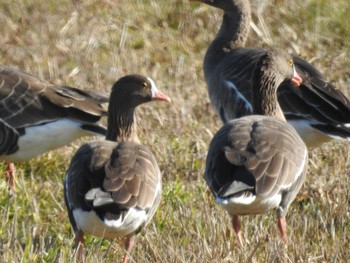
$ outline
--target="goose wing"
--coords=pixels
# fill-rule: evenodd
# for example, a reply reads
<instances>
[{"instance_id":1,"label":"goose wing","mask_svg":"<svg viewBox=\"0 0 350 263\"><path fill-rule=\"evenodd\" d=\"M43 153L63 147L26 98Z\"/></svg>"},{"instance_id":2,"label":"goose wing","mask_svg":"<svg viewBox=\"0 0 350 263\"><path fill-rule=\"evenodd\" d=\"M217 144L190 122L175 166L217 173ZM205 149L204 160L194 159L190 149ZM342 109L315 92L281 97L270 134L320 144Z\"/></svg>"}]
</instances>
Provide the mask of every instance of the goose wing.
<instances>
[{"instance_id":1,"label":"goose wing","mask_svg":"<svg viewBox=\"0 0 350 263\"><path fill-rule=\"evenodd\" d=\"M42 81L26 73L1 66L0 69L0 117L10 125L15 128L19 128L37 125L66 117L87 123L93 123L99 120L106 112L102 104L108 101L109 95L95 92L85 92L78 89L65 86L55 86L47 82Z\"/></svg>"},{"instance_id":2,"label":"goose wing","mask_svg":"<svg viewBox=\"0 0 350 263\"><path fill-rule=\"evenodd\" d=\"M294 186L295 182L301 177L307 164L307 151L304 144L298 135L290 125L277 119L269 117L253 115L230 121L215 135L210 145L207 161L205 176L209 186L215 195L223 198L227 198L248 191L256 195L265 196L272 196L281 191L286 191Z\"/></svg>"},{"instance_id":3,"label":"goose wing","mask_svg":"<svg viewBox=\"0 0 350 263\"><path fill-rule=\"evenodd\" d=\"M297 89L293 88L289 83L283 83L278 92L278 99L287 119L290 120L302 120L307 122L314 128L330 136L341 138L350 138L350 101L338 90L329 82L325 80L321 73L316 68L306 61L298 57L294 57L295 66L297 71L301 76L303 80L302 85Z\"/></svg>"},{"instance_id":4,"label":"goose wing","mask_svg":"<svg viewBox=\"0 0 350 263\"><path fill-rule=\"evenodd\" d=\"M128 209L133 208L144 210L149 214L153 215L160 200L161 181L159 168L152 153L144 146L130 142L125 142L118 144L114 142L104 141L85 145L78 150L72 160L66 176L65 193L67 206L71 209L78 208L88 211L94 209L100 216L118 217L123 213L127 213Z\"/></svg>"},{"instance_id":5,"label":"goose wing","mask_svg":"<svg viewBox=\"0 0 350 263\"><path fill-rule=\"evenodd\" d=\"M209 95L223 122L225 123L229 120L252 114L251 96L250 91L252 87L252 72L254 71L257 62L265 51L263 49L247 48L238 48L233 50L225 57L212 74L208 77L209 89Z\"/></svg>"},{"instance_id":6,"label":"goose wing","mask_svg":"<svg viewBox=\"0 0 350 263\"><path fill-rule=\"evenodd\" d=\"M11 154L17 151L18 149L18 145L19 133L17 130L10 126L0 118L0 156L5 155Z\"/></svg>"}]
</instances>

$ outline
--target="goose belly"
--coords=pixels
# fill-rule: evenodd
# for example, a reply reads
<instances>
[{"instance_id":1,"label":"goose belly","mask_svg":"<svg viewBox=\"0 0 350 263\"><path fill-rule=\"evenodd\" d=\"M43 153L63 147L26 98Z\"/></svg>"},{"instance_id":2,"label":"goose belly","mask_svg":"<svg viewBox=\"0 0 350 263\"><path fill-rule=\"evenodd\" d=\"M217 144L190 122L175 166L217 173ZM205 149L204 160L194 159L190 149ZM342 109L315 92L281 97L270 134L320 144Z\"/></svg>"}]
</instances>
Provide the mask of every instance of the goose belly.
<instances>
[{"instance_id":1,"label":"goose belly","mask_svg":"<svg viewBox=\"0 0 350 263\"><path fill-rule=\"evenodd\" d=\"M85 233L100 237L110 238L121 237L127 235L136 231L140 227L147 222L147 216L146 211L138 209L130 208L125 217L114 220L109 220L107 219L101 220L93 210L89 211L84 211L81 209L74 209L73 214L77 227Z\"/></svg>"},{"instance_id":2,"label":"goose belly","mask_svg":"<svg viewBox=\"0 0 350 263\"><path fill-rule=\"evenodd\" d=\"M288 123L290 123L298 133L308 147L315 147L320 145L323 143L330 141L332 137L312 127L310 121L303 119L293 120L287 119Z\"/></svg>"},{"instance_id":3,"label":"goose belly","mask_svg":"<svg viewBox=\"0 0 350 263\"><path fill-rule=\"evenodd\" d=\"M81 129L81 123L75 121L66 119L67 120L60 120L40 125L25 128L25 134L21 135L18 141L18 151L10 155L4 156L0 159L11 162L19 162L26 161L47 151L55 149L68 144L76 139L91 134Z\"/></svg>"},{"instance_id":4,"label":"goose belly","mask_svg":"<svg viewBox=\"0 0 350 263\"><path fill-rule=\"evenodd\" d=\"M267 212L272 209L279 207L281 202L282 198L281 194L277 194L267 198L266 197L258 196L253 195L248 197L244 196L240 197L234 197L226 199L217 198L215 201L231 215L246 215L261 214Z\"/></svg>"}]
</instances>

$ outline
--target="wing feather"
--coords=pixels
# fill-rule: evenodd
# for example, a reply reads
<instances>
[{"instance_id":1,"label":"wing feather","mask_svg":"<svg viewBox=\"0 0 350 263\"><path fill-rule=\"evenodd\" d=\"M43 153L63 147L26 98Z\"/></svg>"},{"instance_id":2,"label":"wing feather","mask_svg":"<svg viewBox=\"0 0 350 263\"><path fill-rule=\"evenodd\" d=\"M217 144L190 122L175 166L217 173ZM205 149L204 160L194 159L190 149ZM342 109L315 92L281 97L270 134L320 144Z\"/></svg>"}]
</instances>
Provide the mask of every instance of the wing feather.
<instances>
[{"instance_id":1,"label":"wing feather","mask_svg":"<svg viewBox=\"0 0 350 263\"><path fill-rule=\"evenodd\" d=\"M0 156L5 155L7 155L16 152L18 149L18 143L19 135L18 131L10 126L0 118Z\"/></svg>"},{"instance_id":2,"label":"wing feather","mask_svg":"<svg viewBox=\"0 0 350 263\"><path fill-rule=\"evenodd\" d=\"M103 116L107 114L102 104L108 102L109 94L90 92L92 93L82 91L75 88L63 86L55 86L23 72L11 69L4 66L0 66L0 117L10 125L15 128L20 128L44 123L67 117L84 122L89 123L98 121Z\"/></svg>"},{"instance_id":3,"label":"wing feather","mask_svg":"<svg viewBox=\"0 0 350 263\"><path fill-rule=\"evenodd\" d=\"M304 167L307 156L307 151L305 146L301 139L292 127L288 124L275 118L263 116L254 116L254 115L230 121L215 135L209 148L208 156L205 175L208 183L214 193L224 196L228 194L223 189L229 189L232 196L235 192L232 182L237 181L237 194L242 191L242 183L247 186L247 191L253 191L256 195L269 196L273 195L278 192L291 186L297 179ZM224 152L223 154L226 160L222 160L220 152ZM224 172L220 166L228 166ZM222 176L226 171L230 176ZM254 191L249 187L254 186Z\"/></svg>"}]
</instances>

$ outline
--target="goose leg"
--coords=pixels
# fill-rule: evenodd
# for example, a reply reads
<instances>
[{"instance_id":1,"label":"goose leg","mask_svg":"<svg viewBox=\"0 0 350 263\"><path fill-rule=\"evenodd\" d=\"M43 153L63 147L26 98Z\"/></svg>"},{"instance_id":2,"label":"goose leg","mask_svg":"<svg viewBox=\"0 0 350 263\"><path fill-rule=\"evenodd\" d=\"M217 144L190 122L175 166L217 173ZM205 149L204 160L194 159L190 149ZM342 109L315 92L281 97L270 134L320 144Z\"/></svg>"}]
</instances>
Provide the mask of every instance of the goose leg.
<instances>
[{"instance_id":1,"label":"goose leg","mask_svg":"<svg viewBox=\"0 0 350 263\"><path fill-rule=\"evenodd\" d=\"M12 189L15 189L15 182L14 180L15 168L13 163L8 163L5 171L5 176L7 181L9 185Z\"/></svg>"},{"instance_id":2,"label":"goose leg","mask_svg":"<svg viewBox=\"0 0 350 263\"><path fill-rule=\"evenodd\" d=\"M281 216L283 217L278 217L277 220L277 226L281 234L283 240L286 244L287 240L286 226L286 224L287 226L285 216Z\"/></svg>"},{"instance_id":3,"label":"goose leg","mask_svg":"<svg viewBox=\"0 0 350 263\"><path fill-rule=\"evenodd\" d=\"M127 263L128 260L132 249L135 243L135 235L129 235L131 236L127 236L125 242L125 248L126 252L125 256L123 260L123 263Z\"/></svg>"},{"instance_id":4,"label":"goose leg","mask_svg":"<svg viewBox=\"0 0 350 263\"><path fill-rule=\"evenodd\" d=\"M82 263L84 262L83 257L83 247L85 243L84 237L84 233L80 230L77 230L75 234L75 247L77 250L76 252L77 258L76 262Z\"/></svg>"},{"instance_id":5,"label":"goose leg","mask_svg":"<svg viewBox=\"0 0 350 263\"><path fill-rule=\"evenodd\" d=\"M233 215L232 218L232 224L235 232L237 236L237 240L240 246L243 247L243 243L241 233L241 226L239 218L237 215Z\"/></svg>"}]
</instances>

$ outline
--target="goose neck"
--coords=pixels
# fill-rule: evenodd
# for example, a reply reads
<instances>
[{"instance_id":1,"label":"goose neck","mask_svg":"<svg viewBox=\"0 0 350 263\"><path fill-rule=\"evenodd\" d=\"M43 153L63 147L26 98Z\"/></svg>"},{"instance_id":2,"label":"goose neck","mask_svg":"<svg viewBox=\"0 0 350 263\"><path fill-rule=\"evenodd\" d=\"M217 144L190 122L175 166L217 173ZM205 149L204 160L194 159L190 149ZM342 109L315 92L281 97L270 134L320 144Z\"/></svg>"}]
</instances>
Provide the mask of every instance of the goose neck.
<instances>
[{"instance_id":1,"label":"goose neck","mask_svg":"<svg viewBox=\"0 0 350 263\"><path fill-rule=\"evenodd\" d=\"M276 117L283 120L286 120L284 116L283 112L278 102L277 95L277 88L280 84L282 82L275 77L267 75L261 77L259 82L253 85L255 92L252 93L252 102L253 110L254 114L260 115L271 116Z\"/></svg>"},{"instance_id":2,"label":"goose neck","mask_svg":"<svg viewBox=\"0 0 350 263\"><path fill-rule=\"evenodd\" d=\"M204 60L204 66L208 72L212 70L212 66L216 66L227 53L236 48L244 47L249 34L250 28L251 14L250 5L248 1L236 1L238 0L232 2L232 7L224 13L221 26L219 31L215 38L209 47Z\"/></svg>"},{"instance_id":3,"label":"goose neck","mask_svg":"<svg viewBox=\"0 0 350 263\"><path fill-rule=\"evenodd\" d=\"M120 107L113 111L109 110L106 140L114 141L119 142L128 141L132 141L139 142L137 134L137 123L134 114L136 108L126 108Z\"/></svg>"}]
</instances>

